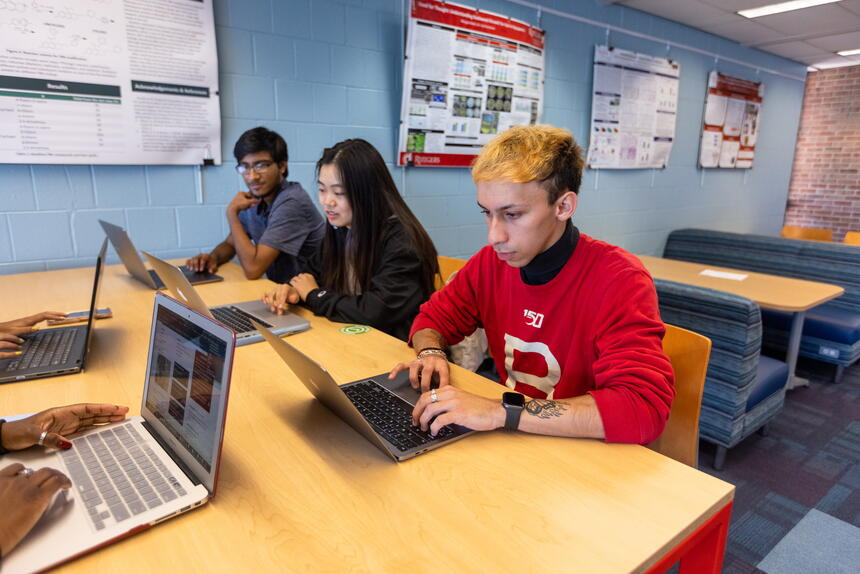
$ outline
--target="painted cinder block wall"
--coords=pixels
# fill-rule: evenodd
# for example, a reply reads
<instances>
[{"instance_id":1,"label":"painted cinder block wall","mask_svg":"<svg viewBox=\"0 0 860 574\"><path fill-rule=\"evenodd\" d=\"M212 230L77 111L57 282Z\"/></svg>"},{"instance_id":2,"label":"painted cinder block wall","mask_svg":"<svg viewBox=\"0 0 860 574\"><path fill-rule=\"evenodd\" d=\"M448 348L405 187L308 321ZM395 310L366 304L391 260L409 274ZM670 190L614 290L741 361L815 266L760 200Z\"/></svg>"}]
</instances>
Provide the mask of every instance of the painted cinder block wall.
<instances>
[{"instance_id":1,"label":"painted cinder block wall","mask_svg":"<svg viewBox=\"0 0 860 574\"><path fill-rule=\"evenodd\" d=\"M834 241L841 241L846 231L860 231L860 65L813 72L808 75L786 213L785 224L834 229Z\"/></svg>"},{"instance_id":2,"label":"painted cinder block wall","mask_svg":"<svg viewBox=\"0 0 860 574\"><path fill-rule=\"evenodd\" d=\"M427 227L441 254L467 258L486 242L484 223L475 204L475 191L467 169L399 168L394 165L400 108L405 0L214 0L219 61L224 165L203 168L200 188L197 167L134 166L0 165L0 274L91 265L103 235L96 221L100 218L125 226L138 247L167 258L185 256L210 248L227 234L224 206L244 186L233 169L232 146L239 133L260 123L281 132L290 146L290 176L315 196L313 166L323 147L349 137L365 137L380 149L408 203ZM587 143L594 44L607 42L606 24L695 47L716 54L719 58L616 32L607 35L611 45L675 59L682 65L676 144L667 170L587 171L576 220L583 231L638 253L660 253L668 231L687 226L777 234L782 223L803 92L804 66L661 18L594 0L545 0L542 11L504 0L464 2L538 25L547 30L547 68L544 121L570 129L583 145ZM699 170L696 161L707 74L716 66L721 72L766 82L766 92L756 166L751 171ZM718 59L731 58L802 79L792 79ZM551 10L587 18L598 24L575 21Z\"/></svg>"}]
</instances>

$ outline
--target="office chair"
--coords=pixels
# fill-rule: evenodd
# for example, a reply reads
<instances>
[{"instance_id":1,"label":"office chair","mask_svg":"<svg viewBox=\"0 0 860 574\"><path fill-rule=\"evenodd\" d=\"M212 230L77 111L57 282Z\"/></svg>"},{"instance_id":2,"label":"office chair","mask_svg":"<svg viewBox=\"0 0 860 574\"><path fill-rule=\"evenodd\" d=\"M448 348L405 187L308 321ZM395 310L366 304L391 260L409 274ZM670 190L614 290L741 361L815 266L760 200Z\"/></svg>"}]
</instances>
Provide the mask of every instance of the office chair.
<instances>
[{"instance_id":1,"label":"office chair","mask_svg":"<svg viewBox=\"0 0 860 574\"><path fill-rule=\"evenodd\" d=\"M785 225L782 229L781 236L787 238L830 242L833 238L833 232L831 229Z\"/></svg>"},{"instance_id":2,"label":"office chair","mask_svg":"<svg viewBox=\"0 0 860 574\"><path fill-rule=\"evenodd\" d=\"M850 245L860 245L860 232L848 231L845 235L843 242Z\"/></svg>"},{"instance_id":3,"label":"office chair","mask_svg":"<svg viewBox=\"0 0 860 574\"><path fill-rule=\"evenodd\" d=\"M436 283L436 290L441 289L450 279L452 275L466 264L466 260L459 259L440 255L437 257L441 278L437 276Z\"/></svg>"},{"instance_id":4,"label":"office chair","mask_svg":"<svg viewBox=\"0 0 860 574\"><path fill-rule=\"evenodd\" d=\"M648 446L653 450L697 469L698 462L699 420L704 384L711 348L711 340L704 336L682 328L667 324L663 344L663 350L671 361L675 374L675 396L667 423L662 435Z\"/></svg>"}]
</instances>

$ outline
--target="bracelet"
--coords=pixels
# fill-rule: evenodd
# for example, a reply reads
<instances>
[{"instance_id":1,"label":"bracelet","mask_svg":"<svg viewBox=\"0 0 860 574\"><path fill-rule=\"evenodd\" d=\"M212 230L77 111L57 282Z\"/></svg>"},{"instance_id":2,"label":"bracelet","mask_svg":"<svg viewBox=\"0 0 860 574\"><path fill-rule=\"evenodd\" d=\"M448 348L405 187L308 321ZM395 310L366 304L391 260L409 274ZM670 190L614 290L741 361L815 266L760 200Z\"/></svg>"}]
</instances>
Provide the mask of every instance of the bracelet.
<instances>
[{"instance_id":1,"label":"bracelet","mask_svg":"<svg viewBox=\"0 0 860 574\"><path fill-rule=\"evenodd\" d=\"M447 355L443 349L435 347L428 347L421 350L417 355L417 359L421 360L422 359L427 356L439 356L445 358L447 361Z\"/></svg>"},{"instance_id":2,"label":"bracelet","mask_svg":"<svg viewBox=\"0 0 860 574\"><path fill-rule=\"evenodd\" d=\"M443 351L445 350L440 347L425 347L418 353L428 350Z\"/></svg>"}]
</instances>

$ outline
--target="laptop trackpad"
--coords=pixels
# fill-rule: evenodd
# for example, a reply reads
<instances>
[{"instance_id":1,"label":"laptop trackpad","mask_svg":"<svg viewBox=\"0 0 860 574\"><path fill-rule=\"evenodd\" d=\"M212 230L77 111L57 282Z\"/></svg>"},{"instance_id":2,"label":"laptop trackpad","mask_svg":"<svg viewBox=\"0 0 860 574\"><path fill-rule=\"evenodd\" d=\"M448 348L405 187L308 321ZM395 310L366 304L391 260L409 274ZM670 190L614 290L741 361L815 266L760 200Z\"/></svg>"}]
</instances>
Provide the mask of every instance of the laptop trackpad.
<instances>
[{"instance_id":1,"label":"laptop trackpad","mask_svg":"<svg viewBox=\"0 0 860 574\"><path fill-rule=\"evenodd\" d=\"M412 388L409 382L409 371L403 371L398 374L394 380L389 380L387 374L379 375L372 379L405 400L410 404L414 406L420 397L420 392Z\"/></svg>"}]
</instances>

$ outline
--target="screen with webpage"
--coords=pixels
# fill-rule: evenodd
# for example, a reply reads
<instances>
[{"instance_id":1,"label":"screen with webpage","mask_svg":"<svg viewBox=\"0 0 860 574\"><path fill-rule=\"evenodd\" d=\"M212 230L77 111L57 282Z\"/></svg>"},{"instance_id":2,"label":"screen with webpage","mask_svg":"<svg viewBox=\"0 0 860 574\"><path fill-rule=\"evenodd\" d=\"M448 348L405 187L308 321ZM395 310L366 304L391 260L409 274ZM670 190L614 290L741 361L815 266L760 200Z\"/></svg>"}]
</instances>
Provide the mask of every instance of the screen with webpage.
<instances>
[{"instance_id":1,"label":"screen with webpage","mask_svg":"<svg viewBox=\"0 0 860 574\"><path fill-rule=\"evenodd\" d=\"M224 370L227 346L225 342L212 335L196 324L163 306L159 306L156 318L155 333L144 402L146 406L207 472L211 472L217 446L222 412L224 408Z\"/></svg>"}]
</instances>

